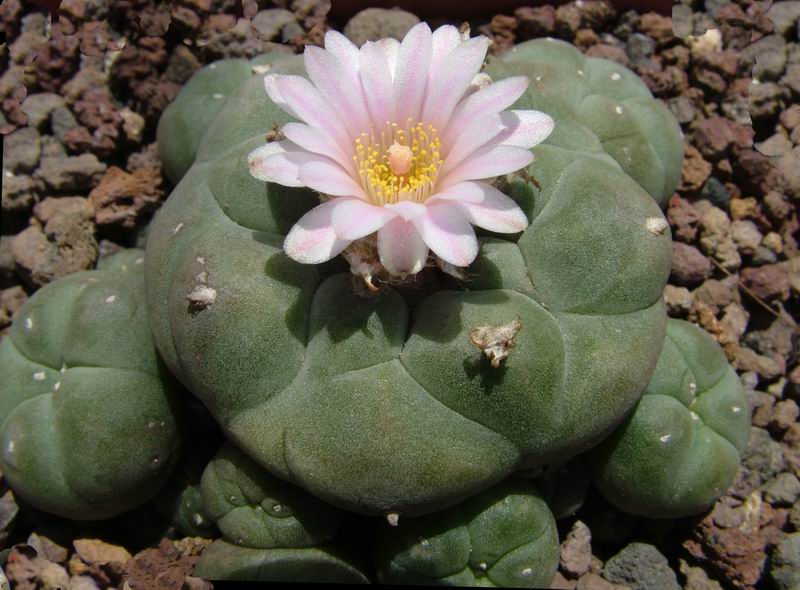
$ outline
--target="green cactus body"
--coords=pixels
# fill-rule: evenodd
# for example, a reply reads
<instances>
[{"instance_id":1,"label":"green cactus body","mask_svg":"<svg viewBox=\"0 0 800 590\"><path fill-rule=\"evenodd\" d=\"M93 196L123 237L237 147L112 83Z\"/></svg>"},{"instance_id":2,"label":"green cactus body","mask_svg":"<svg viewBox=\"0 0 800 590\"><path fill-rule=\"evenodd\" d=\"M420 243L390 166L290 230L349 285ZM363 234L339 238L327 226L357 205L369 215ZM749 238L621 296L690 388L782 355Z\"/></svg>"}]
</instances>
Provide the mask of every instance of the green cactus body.
<instances>
[{"instance_id":1,"label":"green cactus body","mask_svg":"<svg viewBox=\"0 0 800 590\"><path fill-rule=\"evenodd\" d=\"M167 177L174 183L178 183L194 161L202 139L210 124L222 108L228 95L238 88L242 82L253 75L253 68L264 67L279 59L286 59L286 54L265 54L251 60L233 59L222 60L210 64L195 74L186 84L177 98L166 108L159 121L157 135L163 169Z\"/></svg>"},{"instance_id":2,"label":"green cactus body","mask_svg":"<svg viewBox=\"0 0 800 590\"><path fill-rule=\"evenodd\" d=\"M531 86L515 106L519 108L541 110L550 114L559 121L547 143L572 151L602 157L610 156L664 208L680 179L683 157L683 139L679 125L665 105L653 99L649 89L633 72L615 62L585 56L573 46L565 42L549 38L529 41L518 45L488 63L487 72L495 79L516 75L527 75L531 81Z\"/></svg>"},{"instance_id":3,"label":"green cactus body","mask_svg":"<svg viewBox=\"0 0 800 590\"><path fill-rule=\"evenodd\" d=\"M155 501L156 508L161 515L168 519L179 535L210 538L219 535L213 522L205 512L202 505L202 496L199 486L182 479L174 477L165 487Z\"/></svg>"},{"instance_id":4,"label":"green cactus body","mask_svg":"<svg viewBox=\"0 0 800 590\"><path fill-rule=\"evenodd\" d=\"M396 528L383 523L378 533L376 564L380 583L533 588L548 587L556 571L559 560L559 542L555 521L545 502L529 483L508 480L443 512L401 521Z\"/></svg>"},{"instance_id":5,"label":"green cactus body","mask_svg":"<svg viewBox=\"0 0 800 590\"><path fill-rule=\"evenodd\" d=\"M733 481L739 464L740 456L746 445L750 428L750 413L745 392L735 372L729 365L719 345L703 330L685 321L669 320L666 340L654 375L634 413L615 433L588 455L596 484L605 497L619 508L627 512L652 518L673 518L698 513L708 509Z\"/></svg>"},{"instance_id":6,"label":"green cactus body","mask_svg":"<svg viewBox=\"0 0 800 590\"><path fill-rule=\"evenodd\" d=\"M210 462L203 474L201 485L204 507L225 537L216 541L203 553L194 573L205 578L268 581L314 581L364 583L368 580L350 561L329 542L341 524L345 513L318 500L303 490L269 474L228 442Z\"/></svg>"},{"instance_id":7,"label":"green cactus body","mask_svg":"<svg viewBox=\"0 0 800 590\"><path fill-rule=\"evenodd\" d=\"M374 299L354 295L349 274L335 274L336 263L319 266L296 264L281 251L285 235L296 220L319 202L315 192L260 182L248 174L247 156L274 126L288 120L265 94L262 76L253 76L232 92L205 135L196 160L155 219L148 239L147 282L150 321L159 350L174 373L203 401L231 439L263 468L335 505L361 513L417 515L442 509L493 485L517 469L567 458L584 452L610 433L637 402L658 359L667 320L661 295L670 269L670 234L655 200L607 153L593 131L573 118L557 118L554 139L536 147L531 171L540 187L519 177L507 181L506 190L525 210L532 223L517 239L487 238L464 286L431 293L387 287ZM523 325L510 357L496 370L468 338L472 328L507 324L518 317ZM295 58L271 63L271 73L302 73L302 62ZM536 104L537 109L560 116L561 96L549 94L552 104ZM574 73L563 63L552 75L558 77L571 80Z\"/></svg>"},{"instance_id":8,"label":"green cactus body","mask_svg":"<svg viewBox=\"0 0 800 590\"><path fill-rule=\"evenodd\" d=\"M79 520L101 519L117 515L151 499L171 473L180 449L172 380L156 355L145 314L142 251L127 251L101 263L100 270L77 273L50 284L38 291L17 314L9 336L0 343L0 449L0 468L15 492L40 510Z\"/></svg>"}]
</instances>

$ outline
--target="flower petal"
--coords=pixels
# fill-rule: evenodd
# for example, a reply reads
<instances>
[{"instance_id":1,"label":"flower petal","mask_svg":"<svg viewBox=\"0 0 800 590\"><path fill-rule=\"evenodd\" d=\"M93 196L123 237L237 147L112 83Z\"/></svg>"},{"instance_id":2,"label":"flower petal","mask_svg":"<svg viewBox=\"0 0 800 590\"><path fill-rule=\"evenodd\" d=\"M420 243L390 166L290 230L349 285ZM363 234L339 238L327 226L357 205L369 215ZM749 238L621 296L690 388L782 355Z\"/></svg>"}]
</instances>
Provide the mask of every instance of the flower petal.
<instances>
[{"instance_id":1,"label":"flower petal","mask_svg":"<svg viewBox=\"0 0 800 590\"><path fill-rule=\"evenodd\" d=\"M427 214L412 222L429 248L443 260L457 266L467 266L474 260L477 255L479 247L474 231L459 206L449 203L439 203L427 207Z\"/></svg>"},{"instance_id":2,"label":"flower petal","mask_svg":"<svg viewBox=\"0 0 800 590\"><path fill-rule=\"evenodd\" d=\"M438 75L441 64L448 55L463 42L461 35L456 27L452 25L444 25L437 28L432 34L432 47L431 64L429 72L429 82Z\"/></svg>"},{"instance_id":3,"label":"flower petal","mask_svg":"<svg viewBox=\"0 0 800 590\"><path fill-rule=\"evenodd\" d=\"M463 127L476 118L480 118L499 113L515 103L528 87L530 81L524 76L514 76L494 82L468 96L457 105L446 129L443 129L442 142L445 147L450 146Z\"/></svg>"},{"instance_id":4,"label":"flower petal","mask_svg":"<svg viewBox=\"0 0 800 590\"><path fill-rule=\"evenodd\" d=\"M355 240L373 233L398 216L389 209L366 202L360 199L349 199L341 202L335 207L331 216L332 227L339 238L351 240Z\"/></svg>"},{"instance_id":5,"label":"flower petal","mask_svg":"<svg viewBox=\"0 0 800 590\"><path fill-rule=\"evenodd\" d=\"M291 229L284 242L284 250L290 258L304 264L318 264L329 260L338 254L348 246L351 241L341 239L337 237L331 225L331 213L342 199L333 199L318 206L306 213Z\"/></svg>"},{"instance_id":6,"label":"flower petal","mask_svg":"<svg viewBox=\"0 0 800 590\"><path fill-rule=\"evenodd\" d=\"M349 134L350 138L354 139L369 126L369 121L366 104L358 76L352 74L344 67L340 63L332 53L315 46L307 46L304 52L304 63L310 79L323 96L337 112Z\"/></svg>"},{"instance_id":7,"label":"flower petal","mask_svg":"<svg viewBox=\"0 0 800 590\"><path fill-rule=\"evenodd\" d=\"M432 124L440 130L444 129L452 114L454 108L463 97L474 77L478 73L485 58L489 43L488 38L481 36L469 40L456 47L443 61L436 76L426 94L421 120Z\"/></svg>"},{"instance_id":8,"label":"flower petal","mask_svg":"<svg viewBox=\"0 0 800 590\"><path fill-rule=\"evenodd\" d=\"M257 148L248 155L248 163L250 174L260 180L271 182L291 187L297 187L306 186L298 178L300 167L313 159L314 155L299 151L287 151L285 142L271 142Z\"/></svg>"},{"instance_id":9,"label":"flower petal","mask_svg":"<svg viewBox=\"0 0 800 590\"><path fill-rule=\"evenodd\" d=\"M317 88L308 80L300 76L278 75L275 84L280 92L280 96L290 104L297 117L311 126L321 128L336 141L345 145L349 143L350 139L340 118L323 97Z\"/></svg>"},{"instance_id":10,"label":"flower petal","mask_svg":"<svg viewBox=\"0 0 800 590\"><path fill-rule=\"evenodd\" d=\"M294 122L288 122L281 129L286 138L306 151L328 157L335 161L346 169L354 172L352 157L348 157L344 152L340 145L334 141L322 130L302 123Z\"/></svg>"},{"instance_id":11,"label":"flower petal","mask_svg":"<svg viewBox=\"0 0 800 590\"><path fill-rule=\"evenodd\" d=\"M397 59L397 66L394 78L395 121L402 126L410 119L413 125L420 120L420 112L427 84L431 60L432 46L432 34L428 25L423 22L412 27L401 42Z\"/></svg>"},{"instance_id":12,"label":"flower petal","mask_svg":"<svg viewBox=\"0 0 800 590\"><path fill-rule=\"evenodd\" d=\"M360 49L360 77L370 117L374 126L378 129L382 128L386 123L394 120L394 107L393 84L388 62L388 57L381 44L376 42L366 42Z\"/></svg>"},{"instance_id":13,"label":"flower petal","mask_svg":"<svg viewBox=\"0 0 800 590\"><path fill-rule=\"evenodd\" d=\"M326 32L324 40L325 49L334 55L341 64L354 76L358 76L359 70L359 50L347 37L337 31L331 29Z\"/></svg>"},{"instance_id":14,"label":"flower petal","mask_svg":"<svg viewBox=\"0 0 800 590\"><path fill-rule=\"evenodd\" d=\"M527 217L515 201L491 185L480 182L464 182L450 188L447 193L434 195L427 202L433 204L438 200L447 201L460 207L464 215L470 223L487 230L502 233L516 233L525 229L528 225Z\"/></svg>"},{"instance_id":15,"label":"flower petal","mask_svg":"<svg viewBox=\"0 0 800 590\"><path fill-rule=\"evenodd\" d=\"M395 275L403 273L414 274L420 271L425 265L428 255L428 248L413 224L401 218L396 218L378 230L377 240L379 259L388 272Z\"/></svg>"},{"instance_id":16,"label":"flower petal","mask_svg":"<svg viewBox=\"0 0 800 590\"><path fill-rule=\"evenodd\" d=\"M300 118L296 112L290 107L288 102L281 92L278 86L278 80L283 76L279 74L272 74L264 76L264 83L265 89L270 99L282 110L291 116L296 118Z\"/></svg>"},{"instance_id":17,"label":"flower petal","mask_svg":"<svg viewBox=\"0 0 800 590\"><path fill-rule=\"evenodd\" d=\"M490 178L514 172L529 165L534 159L534 155L530 150L514 146L498 145L489 145L478 149L460 163L440 180L439 187L443 189L466 180L476 180Z\"/></svg>"},{"instance_id":18,"label":"flower petal","mask_svg":"<svg viewBox=\"0 0 800 590\"><path fill-rule=\"evenodd\" d=\"M499 144L521 147L530 149L545 140L550 134L554 127L554 120L547 114L533 110L512 110L500 114L501 122L506 129L498 136Z\"/></svg>"},{"instance_id":19,"label":"flower petal","mask_svg":"<svg viewBox=\"0 0 800 590\"><path fill-rule=\"evenodd\" d=\"M366 195L361 185L340 166L332 161L320 157L301 165L298 177L306 186L327 195L338 196L356 197L362 199L366 199Z\"/></svg>"},{"instance_id":20,"label":"flower petal","mask_svg":"<svg viewBox=\"0 0 800 590\"><path fill-rule=\"evenodd\" d=\"M426 206L422 204L410 201L400 201L396 203L387 205L385 206L407 221L411 221L427 214Z\"/></svg>"},{"instance_id":21,"label":"flower petal","mask_svg":"<svg viewBox=\"0 0 800 590\"><path fill-rule=\"evenodd\" d=\"M488 117L476 118L465 126L454 142L451 148L445 152L439 174L443 176L450 170L454 169L457 165L476 150L496 138L504 129L500 115L493 114Z\"/></svg>"}]
</instances>

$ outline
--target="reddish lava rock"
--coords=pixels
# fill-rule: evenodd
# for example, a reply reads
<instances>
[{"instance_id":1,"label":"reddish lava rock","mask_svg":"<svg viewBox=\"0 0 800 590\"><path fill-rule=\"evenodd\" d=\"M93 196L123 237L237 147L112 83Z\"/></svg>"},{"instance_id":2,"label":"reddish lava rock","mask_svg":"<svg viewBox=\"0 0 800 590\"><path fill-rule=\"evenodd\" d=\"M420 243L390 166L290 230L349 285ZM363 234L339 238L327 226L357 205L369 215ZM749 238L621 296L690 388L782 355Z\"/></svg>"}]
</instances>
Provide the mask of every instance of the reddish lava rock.
<instances>
[{"instance_id":1,"label":"reddish lava rock","mask_svg":"<svg viewBox=\"0 0 800 590\"><path fill-rule=\"evenodd\" d=\"M131 230L135 228L139 219L145 214L153 211L159 206L164 195L160 170L153 168L141 168L128 173L117 167L112 166L108 169L98 185L89 193L89 201L94 205L96 213L95 221L99 227L112 226L127 230Z\"/></svg>"},{"instance_id":2,"label":"reddish lava rock","mask_svg":"<svg viewBox=\"0 0 800 590\"><path fill-rule=\"evenodd\" d=\"M779 263L747 268L742 270L741 275L745 285L756 295L763 300L768 301L776 299L784 301L789 298L790 290L787 264L783 263Z\"/></svg>"}]
</instances>

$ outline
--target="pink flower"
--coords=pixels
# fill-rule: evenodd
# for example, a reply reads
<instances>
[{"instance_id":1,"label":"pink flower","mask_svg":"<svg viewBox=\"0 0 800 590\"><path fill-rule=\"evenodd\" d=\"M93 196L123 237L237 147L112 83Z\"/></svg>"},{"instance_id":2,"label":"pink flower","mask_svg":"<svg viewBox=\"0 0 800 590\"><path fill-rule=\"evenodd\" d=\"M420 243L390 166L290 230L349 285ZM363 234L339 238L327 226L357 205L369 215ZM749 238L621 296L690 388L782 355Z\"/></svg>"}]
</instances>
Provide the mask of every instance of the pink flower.
<instances>
[{"instance_id":1,"label":"pink flower","mask_svg":"<svg viewBox=\"0 0 800 590\"><path fill-rule=\"evenodd\" d=\"M530 149L545 139L553 129L553 120L546 114L530 110L507 110L527 89L528 79L519 75L492 83L480 70L490 42L486 37L464 38L454 26L443 26L433 32L422 22L410 30L401 43L393 39L365 43L360 49L334 30L325 35L325 49L309 46L303 56L310 81L300 76L268 75L265 79L266 92L279 107L303 122L287 123L282 130L286 139L259 147L248 156L253 177L291 187L307 186L325 195L324 202L304 215L287 235L283 248L290 257L302 263L320 263L335 257L354 241L376 234L378 258L390 276L421 271L431 251L443 261L458 267L468 266L477 256L479 246L472 225L496 232L516 233L528 226L528 219L515 202L484 180L521 170L535 159Z\"/></svg>"}]
</instances>

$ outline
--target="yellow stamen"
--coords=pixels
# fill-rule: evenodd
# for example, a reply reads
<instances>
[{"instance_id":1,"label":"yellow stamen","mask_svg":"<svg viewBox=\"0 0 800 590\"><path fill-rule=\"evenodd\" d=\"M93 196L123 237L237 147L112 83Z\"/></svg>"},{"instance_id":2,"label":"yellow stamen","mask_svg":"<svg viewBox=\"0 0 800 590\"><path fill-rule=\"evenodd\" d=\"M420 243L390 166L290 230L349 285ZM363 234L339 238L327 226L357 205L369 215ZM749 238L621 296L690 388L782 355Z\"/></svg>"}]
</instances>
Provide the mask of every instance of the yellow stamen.
<instances>
[{"instance_id":1,"label":"yellow stamen","mask_svg":"<svg viewBox=\"0 0 800 590\"><path fill-rule=\"evenodd\" d=\"M405 200L424 202L432 193L439 170L443 162L440 155L441 143L436 129L432 125L419 122L414 125L409 119L404 130L396 124L388 124L378 135L374 131L370 134L364 133L356 140L354 160L364 188L372 202L377 205L395 203Z\"/></svg>"}]
</instances>

